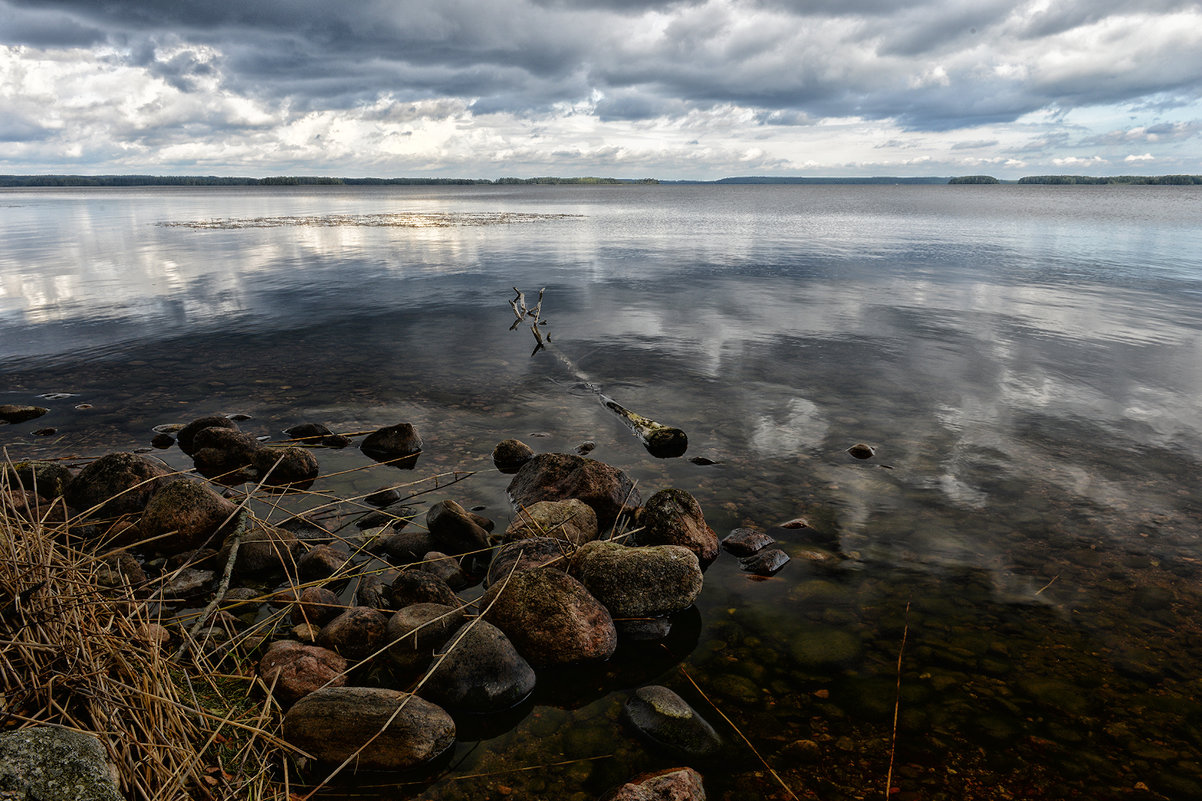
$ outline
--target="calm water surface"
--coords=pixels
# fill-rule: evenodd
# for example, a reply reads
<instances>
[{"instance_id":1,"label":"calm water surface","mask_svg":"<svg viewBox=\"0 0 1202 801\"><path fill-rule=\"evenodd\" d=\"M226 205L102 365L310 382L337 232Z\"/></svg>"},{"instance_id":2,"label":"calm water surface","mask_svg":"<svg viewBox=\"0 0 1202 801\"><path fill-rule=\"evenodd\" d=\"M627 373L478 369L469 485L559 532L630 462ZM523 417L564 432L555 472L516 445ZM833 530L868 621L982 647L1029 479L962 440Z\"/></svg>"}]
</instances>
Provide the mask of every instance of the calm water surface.
<instances>
[{"instance_id":1,"label":"calm water surface","mask_svg":"<svg viewBox=\"0 0 1202 801\"><path fill-rule=\"evenodd\" d=\"M729 753L701 768L711 798L789 798L712 705L724 711L800 798L884 798L902 649L893 798L1202 798L1202 642L1199 607L1202 548L1202 191L1178 187L862 186L580 187L27 190L0 193L0 402L42 403L50 415L0 432L11 456L82 454L147 445L153 426L220 412L251 414L246 430L265 435L306 420L353 432L410 420L427 440L414 479L455 469L481 472L444 493L506 524L505 478L491 469L491 446L513 436L545 452L596 441L594 456L629 471L646 496L667 485L694 492L719 536L740 524L765 528L802 515L848 557L836 571L811 565L803 532L775 531L795 559L771 581L750 580L728 554L710 568L695 616L659 651L627 648L609 672L547 677L541 695L503 721L464 728L450 770L431 784L370 790L381 797L590 799L636 773L673 764L634 741L617 716L627 689L656 682L679 690L726 736ZM532 357L529 331L509 331L511 287L546 291L544 314L556 345L623 405L689 432L691 455L720 464L655 459L547 352ZM395 479L375 469L324 479L323 489L364 493ZM369 463L351 449L319 452L325 474ZM845 453L857 441L876 446L876 458L861 463ZM174 448L159 455L181 469L191 463Z\"/></svg>"}]
</instances>

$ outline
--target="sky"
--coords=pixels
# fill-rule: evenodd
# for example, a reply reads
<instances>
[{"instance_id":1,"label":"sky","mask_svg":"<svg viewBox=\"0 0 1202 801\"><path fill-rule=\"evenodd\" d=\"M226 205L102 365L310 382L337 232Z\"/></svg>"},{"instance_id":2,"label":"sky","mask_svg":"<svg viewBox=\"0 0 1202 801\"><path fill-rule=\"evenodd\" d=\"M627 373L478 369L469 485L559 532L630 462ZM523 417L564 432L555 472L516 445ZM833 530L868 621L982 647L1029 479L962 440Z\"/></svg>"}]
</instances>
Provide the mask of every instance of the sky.
<instances>
[{"instance_id":1,"label":"sky","mask_svg":"<svg viewBox=\"0 0 1202 801\"><path fill-rule=\"evenodd\" d=\"M390 0L0 0L0 174L292 175L493 178L549 175L712 180L729 176L870 176L1202 174L1202 2L1163 0Z\"/></svg>"}]
</instances>

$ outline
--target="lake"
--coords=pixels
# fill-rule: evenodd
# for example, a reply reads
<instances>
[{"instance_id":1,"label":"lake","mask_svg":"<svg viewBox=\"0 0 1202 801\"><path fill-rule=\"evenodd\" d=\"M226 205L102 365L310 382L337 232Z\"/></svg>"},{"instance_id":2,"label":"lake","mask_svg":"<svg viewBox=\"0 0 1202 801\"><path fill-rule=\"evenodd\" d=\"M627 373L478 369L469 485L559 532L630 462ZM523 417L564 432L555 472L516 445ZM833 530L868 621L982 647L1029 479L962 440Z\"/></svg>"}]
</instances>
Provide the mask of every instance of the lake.
<instances>
[{"instance_id":1,"label":"lake","mask_svg":"<svg viewBox=\"0 0 1202 801\"><path fill-rule=\"evenodd\" d=\"M695 610L657 650L623 645L616 669L546 678L551 687L502 721L464 728L449 767L431 783L361 790L380 797L593 799L634 774L674 764L637 741L618 719L622 702L638 684L664 683L686 698L728 741L723 759L700 765L711 799L791 798L757 755L801 798L884 798L892 752L894 798L1202 798L1202 481L1202 189L1146 186L679 186L564 186L53 189L0 190L0 403L41 403L52 412L30 423L0 427L0 442L14 459L148 447L154 427L216 413L251 415L243 429L272 437L298 422L321 422L343 433L412 421L427 443L411 480L467 470L478 473L429 497L450 497L505 525L512 514L490 454L497 441L517 437L539 451L568 451L592 440L592 456L629 472L645 497L670 485L693 492L720 538L740 525L767 529L801 516L812 528L773 530L793 560L769 580L750 577L728 553L711 566ZM624 406L689 434L685 458L654 459L580 382L587 378ZM394 479L351 449L318 451L328 492L364 494ZM513 287L542 300L546 329L575 372L536 345L527 327L511 331ZM838 545L838 567L809 560L813 531ZM179 469L192 463L175 448L155 453ZM859 442L876 449L866 461L846 453Z\"/></svg>"}]
</instances>

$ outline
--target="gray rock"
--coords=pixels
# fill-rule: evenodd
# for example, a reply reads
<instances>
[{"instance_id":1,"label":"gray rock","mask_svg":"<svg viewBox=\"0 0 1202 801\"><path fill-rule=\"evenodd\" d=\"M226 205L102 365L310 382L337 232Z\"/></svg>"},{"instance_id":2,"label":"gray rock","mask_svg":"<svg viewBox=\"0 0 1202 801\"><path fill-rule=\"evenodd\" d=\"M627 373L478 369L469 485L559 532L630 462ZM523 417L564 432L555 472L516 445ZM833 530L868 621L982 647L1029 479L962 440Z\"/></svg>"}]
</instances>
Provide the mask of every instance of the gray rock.
<instances>
[{"instance_id":1,"label":"gray rock","mask_svg":"<svg viewBox=\"0 0 1202 801\"><path fill-rule=\"evenodd\" d=\"M455 723L443 709L417 696L389 689L361 687L329 687L306 695L289 710L283 721L284 739L313 755L322 763L340 764L360 748L354 762L359 770L395 771L411 768L432 760L451 746L455 738Z\"/></svg>"},{"instance_id":2,"label":"gray rock","mask_svg":"<svg viewBox=\"0 0 1202 801\"><path fill-rule=\"evenodd\" d=\"M296 562L294 554L299 542L292 532L274 527L260 527L242 534L234 568L234 575L294 574ZM227 539L218 556L218 564L225 566L233 542Z\"/></svg>"},{"instance_id":3,"label":"gray rock","mask_svg":"<svg viewBox=\"0 0 1202 801\"><path fill-rule=\"evenodd\" d=\"M392 610L396 608L390 585L397 575L393 570L383 573L373 573L365 575L359 578L354 594L355 605L384 610Z\"/></svg>"},{"instance_id":4,"label":"gray rock","mask_svg":"<svg viewBox=\"0 0 1202 801\"><path fill-rule=\"evenodd\" d=\"M723 743L710 724L706 721L680 696L668 688L656 684L637 689L623 706L623 716L638 732L656 746L660 747L682 759L694 759L715 754Z\"/></svg>"},{"instance_id":5,"label":"gray rock","mask_svg":"<svg viewBox=\"0 0 1202 801\"><path fill-rule=\"evenodd\" d=\"M563 501L543 501L520 509L506 530L504 540L511 541L541 537L559 538L576 546L598 538L597 516L591 507L576 498Z\"/></svg>"},{"instance_id":6,"label":"gray rock","mask_svg":"<svg viewBox=\"0 0 1202 801\"><path fill-rule=\"evenodd\" d=\"M784 551L779 548L772 547L761 550L752 555L740 559L740 567L743 571L752 573L761 576L770 576L775 574L789 562L790 558Z\"/></svg>"},{"instance_id":7,"label":"gray rock","mask_svg":"<svg viewBox=\"0 0 1202 801\"><path fill-rule=\"evenodd\" d=\"M671 545L628 547L612 541L593 541L582 546L572 558L569 571L608 609L614 618L661 617L687 608L701 591L703 580L696 554L683 546Z\"/></svg>"},{"instance_id":8,"label":"gray rock","mask_svg":"<svg viewBox=\"0 0 1202 801\"><path fill-rule=\"evenodd\" d=\"M564 541L552 538L530 538L516 541L508 544L499 549L487 571L486 587L505 579L511 572L515 574L547 565L566 572L568 565L568 559L574 549Z\"/></svg>"},{"instance_id":9,"label":"gray rock","mask_svg":"<svg viewBox=\"0 0 1202 801\"><path fill-rule=\"evenodd\" d=\"M555 501L576 498L592 507L602 528L610 526L624 509L641 505L641 498L631 479L623 471L598 461L571 454L549 454L535 455L517 472L507 489L515 508L528 507L541 501Z\"/></svg>"},{"instance_id":10,"label":"gray rock","mask_svg":"<svg viewBox=\"0 0 1202 801\"><path fill-rule=\"evenodd\" d=\"M360 445L361 451L376 461L386 462L400 468L413 469L423 446L422 440L415 427L409 423L401 423L393 426L381 428L367 436Z\"/></svg>"},{"instance_id":11,"label":"gray rock","mask_svg":"<svg viewBox=\"0 0 1202 801\"><path fill-rule=\"evenodd\" d=\"M13 487L19 486L26 491L36 493L45 498L54 498L64 493L73 476L69 469L56 462L26 461L4 464L3 469Z\"/></svg>"},{"instance_id":12,"label":"gray rock","mask_svg":"<svg viewBox=\"0 0 1202 801\"><path fill-rule=\"evenodd\" d=\"M533 691L536 679L534 671L504 634L490 623L477 619L464 625L449 638L449 652L421 689L421 693L442 706L472 714L488 714L509 709L524 700Z\"/></svg>"},{"instance_id":13,"label":"gray rock","mask_svg":"<svg viewBox=\"0 0 1202 801\"><path fill-rule=\"evenodd\" d=\"M39 726L0 734L0 791L7 791L22 801L123 801L117 781L117 773L100 741L94 736L57 727Z\"/></svg>"},{"instance_id":14,"label":"gray rock","mask_svg":"<svg viewBox=\"0 0 1202 801\"><path fill-rule=\"evenodd\" d=\"M602 801L705 801L706 797L700 774L692 768L682 767L640 775L603 797Z\"/></svg>"},{"instance_id":15,"label":"gray rock","mask_svg":"<svg viewBox=\"0 0 1202 801\"><path fill-rule=\"evenodd\" d=\"M259 474L253 466L256 454L261 448L260 442L250 435L232 428L211 426L196 432L193 443L195 450L192 454L193 463L199 473L207 478L218 480L222 483L232 485L256 479Z\"/></svg>"},{"instance_id":16,"label":"gray rock","mask_svg":"<svg viewBox=\"0 0 1202 801\"><path fill-rule=\"evenodd\" d=\"M464 571L455 557L436 551L429 551L418 568L443 580L452 590L457 592L478 583L478 579L474 579Z\"/></svg>"},{"instance_id":17,"label":"gray rock","mask_svg":"<svg viewBox=\"0 0 1202 801\"><path fill-rule=\"evenodd\" d=\"M387 626L386 638L389 643L388 655L403 670L414 671L422 669L432 660L435 651L443 646L451 635L465 622L465 614L460 608L434 603L419 603L408 606L392 615Z\"/></svg>"},{"instance_id":18,"label":"gray rock","mask_svg":"<svg viewBox=\"0 0 1202 801\"><path fill-rule=\"evenodd\" d=\"M488 608L487 619L503 631L526 660L537 666L559 665L608 659L616 650L618 639L613 620L606 608L575 579L561 571L544 568L514 575L506 581L492 585L481 601L481 608Z\"/></svg>"}]
</instances>

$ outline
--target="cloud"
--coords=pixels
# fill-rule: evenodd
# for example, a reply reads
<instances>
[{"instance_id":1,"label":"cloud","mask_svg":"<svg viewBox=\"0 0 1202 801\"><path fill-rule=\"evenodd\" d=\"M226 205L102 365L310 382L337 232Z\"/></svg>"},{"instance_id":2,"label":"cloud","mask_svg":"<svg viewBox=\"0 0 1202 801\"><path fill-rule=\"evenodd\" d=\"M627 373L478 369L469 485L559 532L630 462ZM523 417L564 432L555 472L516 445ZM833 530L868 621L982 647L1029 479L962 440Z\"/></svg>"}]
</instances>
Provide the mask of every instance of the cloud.
<instances>
[{"instance_id":1,"label":"cloud","mask_svg":"<svg viewBox=\"0 0 1202 801\"><path fill-rule=\"evenodd\" d=\"M1151 161L1156 158L1150 153L1146 153L1141 155L1129 155L1124 158L1124 161L1129 163Z\"/></svg>"}]
</instances>

